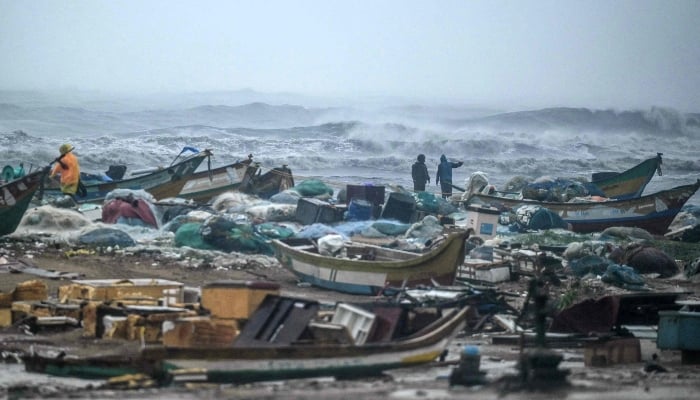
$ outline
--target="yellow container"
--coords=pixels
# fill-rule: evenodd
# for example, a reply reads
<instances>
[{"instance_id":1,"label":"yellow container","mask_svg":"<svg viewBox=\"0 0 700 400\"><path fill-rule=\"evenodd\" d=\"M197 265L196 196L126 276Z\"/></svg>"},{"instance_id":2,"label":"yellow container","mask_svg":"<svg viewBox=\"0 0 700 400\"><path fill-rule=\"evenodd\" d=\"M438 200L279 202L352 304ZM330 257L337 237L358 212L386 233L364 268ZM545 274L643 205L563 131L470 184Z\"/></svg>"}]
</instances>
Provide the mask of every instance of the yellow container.
<instances>
[{"instance_id":1,"label":"yellow container","mask_svg":"<svg viewBox=\"0 0 700 400\"><path fill-rule=\"evenodd\" d=\"M12 314L12 310L9 308L0 308L0 327L7 327L12 325L13 321Z\"/></svg>"}]
</instances>

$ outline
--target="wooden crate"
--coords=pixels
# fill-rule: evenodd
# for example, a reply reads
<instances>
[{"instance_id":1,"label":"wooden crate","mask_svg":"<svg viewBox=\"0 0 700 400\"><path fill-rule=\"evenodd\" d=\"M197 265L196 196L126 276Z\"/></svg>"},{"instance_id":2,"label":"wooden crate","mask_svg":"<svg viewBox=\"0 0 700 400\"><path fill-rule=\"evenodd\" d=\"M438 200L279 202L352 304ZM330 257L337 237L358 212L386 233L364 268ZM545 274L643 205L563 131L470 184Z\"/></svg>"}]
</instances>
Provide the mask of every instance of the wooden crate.
<instances>
[{"instance_id":1,"label":"wooden crate","mask_svg":"<svg viewBox=\"0 0 700 400\"><path fill-rule=\"evenodd\" d=\"M209 310L213 317L226 319L248 319L253 312L257 309L267 295L279 295L279 285L275 283L258 281L219 281L208 284L202 287L201 306L205 309Z\"/></svg>"},{"instance_id":2,"label":"wooden crate","mask_svg":"<svg viewBox=\"0 0 700 400\"><path fill-rule=\"evenodd\" d=\"M12 306L11 305L13 300L13 292L6 293L2 292L0 292L0 307L8 308Z\"/></svg>"},{"instance_id":3,"label":"wooden crate","mask_svg":"<svg viewBox=\"0 0 700 400\"><path fill-rule=\"evenodd\" d=\"M522 249L516 251L513 255L514 261L517 267L517 272L528 275L535 274L538 268L537 261L538 253L531 250Z\"/></svg>"},{"instance_id":4,"label":"wooden crate","mask_svg":"<svg viewBox=\"0 0 700 400\"><path fill-rule=\"evenodd\" d=\"M134 299L148 299L157 300L165 297L164 291L168 290L167 296L182 303L184 295L184 283L160 279L145 279L129 279L75 280L69 285L61 286L58 292L58 296L61 302L66 302L73 300L106 301Z\"/></svg>"},{"instance_id":5,"label":"wooden crate","mask_svg":"<svg viewBox=\"0 0 700 400\"><path fill-rule=\"evenodd\" d=\"M239 332L237 320L229 319L212 318L208 316L196 316L194 317L180 318L173 321L164 321L162 329L163 334L162 337L163 345L167 347L182 347L186 348L199 347L230 347L237 336Z\"/></svg>"},{"instance_id":6,"label":"wooden crate","mask_svg":"<svg viewBox=\"0 0 700 400\"><path fill-rule=\"evenodd\" d=\"M13 301L22 301L45 300L48 298L48 287L46 283L42 281L38 280L31 280L20 283L16 286L13 292Z\"/></svg>"},{"instance_id":7,"label":"wooden crate","mask_svg":"<svg viewBox=\"0 0 700 400\"><path fill-rule=\"evenodd\" d=\"M584 350L584 365L588 367L592 366L597 367L608 366L618 364L625 364L641 362L641 348L639 339L635 338L621 338L617 339L606 340L598 342L588 343Z\"/></svg>"}]
</instances>

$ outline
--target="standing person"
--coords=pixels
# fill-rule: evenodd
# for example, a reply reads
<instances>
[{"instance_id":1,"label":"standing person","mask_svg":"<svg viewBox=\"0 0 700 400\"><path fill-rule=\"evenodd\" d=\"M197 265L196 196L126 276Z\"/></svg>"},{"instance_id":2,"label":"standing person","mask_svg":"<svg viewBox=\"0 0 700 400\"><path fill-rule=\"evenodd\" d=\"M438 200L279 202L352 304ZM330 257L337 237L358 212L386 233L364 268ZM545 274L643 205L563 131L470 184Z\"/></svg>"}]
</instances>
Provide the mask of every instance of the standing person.
<instances>
[{"instance_id":1,"label":"standing person","mask_svg":"<svg viewBox=\"0 0 700 400\"><path fill-rule=\"evenodd\" d=\"M426 182L430 182L429 174L427 167L425 163L425 155L420 154L417 156L417 160L412 166L412 177L414 185L414 191L425 191Z\"/></svg>"},{"instance_id":2,"label":"standing person","mask_svg":"<svg viewBox=\"0 0 700 400\"><path fill-rule=\"evenodd\" d=\"M441 184L441 194L444 199L448 199L452 194L452 169L457 168L463 165L463 161L453 162L449 162L446 157L443 153L440 158L440 163L438 166L436 178L436 185Z\"/></svg>"},{"instance_id":3,"label":"standing person","mask_svg":"<svg viewBox=\"0 0 700 400\"><path fill-rule=\"evenodd\" d=\"M60 156L54 160L56 163L52 169L50 175L51 178L60 173L61 192L72 197L75 195L78 190L80 174L80 167L77 157L71 151L75 148L69 144L64 144L59 147Z\"/></svg>"}]
</instances>

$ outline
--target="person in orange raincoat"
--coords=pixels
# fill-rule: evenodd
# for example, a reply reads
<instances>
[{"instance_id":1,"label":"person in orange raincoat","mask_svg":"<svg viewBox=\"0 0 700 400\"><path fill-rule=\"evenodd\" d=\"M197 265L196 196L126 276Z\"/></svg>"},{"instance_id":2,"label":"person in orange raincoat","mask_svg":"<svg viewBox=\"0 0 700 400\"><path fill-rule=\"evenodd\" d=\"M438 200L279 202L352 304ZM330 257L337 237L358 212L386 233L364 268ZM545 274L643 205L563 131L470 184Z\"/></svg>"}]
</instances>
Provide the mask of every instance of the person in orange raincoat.
<instances>
[{"instance_id":1,"label":"person in orange raincoat","mask_svg":"<svg viewBox=\"0 0 700 400\"><path fill-rule=\"evenodd\" d=\"M50 175L51 178L60 173L61 192L65 194L74 196L78 190L80 175L80 167L77 157L72 152L73 146L69 144L64 144L60 146L59 151L61 155L55 159L56 163L52 169Z\"/></svg>"}]
</instances>

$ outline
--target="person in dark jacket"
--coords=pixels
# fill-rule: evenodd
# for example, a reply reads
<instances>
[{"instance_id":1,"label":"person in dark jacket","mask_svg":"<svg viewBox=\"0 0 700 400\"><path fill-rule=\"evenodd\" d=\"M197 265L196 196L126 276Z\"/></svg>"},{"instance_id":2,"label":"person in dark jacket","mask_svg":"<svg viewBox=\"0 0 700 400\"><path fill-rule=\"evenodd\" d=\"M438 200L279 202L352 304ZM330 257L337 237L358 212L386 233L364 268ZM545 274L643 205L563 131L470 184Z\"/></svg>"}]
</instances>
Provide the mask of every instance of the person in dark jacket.
<instances>
[{"instance_id":1,"label":"person in dark jacket","mask_svg":"<svg viewBox=\"0 0 700 400\"><path fill-rule=\"evenodd\" d=\"M425 155L419 154L416 162L412 166L412 177L414 185L414 191L425 191L426 182L430 182L429 174L427 167L425 163Z\"/></svg>"},{"instance_id":2,"label":"person in dark jacket","mask_svg":"<svg viewBox=\"0 0 700 400\"><path fill-rule=\"evenodd\" d=\"M444 199L448 199L452 194L452 169L457 168L463 165L463 161L453 162L447 161L447 157L443 154L440 159L440 163L438 167L436 178L436 185L441 185L441 194Z\"/></svg>"}]
</instances>

